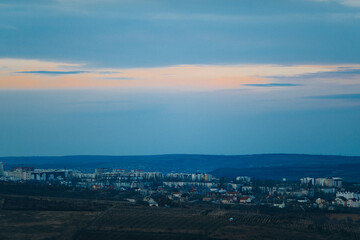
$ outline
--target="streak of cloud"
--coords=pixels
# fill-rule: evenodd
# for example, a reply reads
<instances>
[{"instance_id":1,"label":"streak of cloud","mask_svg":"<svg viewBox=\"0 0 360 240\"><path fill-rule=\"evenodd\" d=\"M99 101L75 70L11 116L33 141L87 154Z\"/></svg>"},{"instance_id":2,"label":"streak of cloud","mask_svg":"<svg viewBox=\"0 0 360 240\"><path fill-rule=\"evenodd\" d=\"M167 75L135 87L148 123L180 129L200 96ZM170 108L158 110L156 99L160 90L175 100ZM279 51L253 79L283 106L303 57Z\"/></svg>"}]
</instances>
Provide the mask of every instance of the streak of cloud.
<instances>
[{"instance_id":1,"label":"streak of cloud","mask_svg":"<svg viewBox=\"0 0 360 240\"><path fill-rule=\"evenodd\" d=\"M265 84L243 84L244 86L257 87L288 87L303 86L300 84L284 83L269 83Z\"/></svg>"},{"instance_id":2,"label":"streak of cloud","mask_svg":"<svg viewBox=\"0 0 360 240\"><path fill-rule=\"evenodd\" d=\"M28 74L32 74L49 75L68 75L77 74L88 73L88 71L19 71L14 73Z\"/></svg>"},{"instance_id":3,"label":"streak of cloud","mask_svg":"<svg viewBox=\"0 0 360 240\"><path fill-rule=\"evenodd\" d=\"M337 100L360 100L360 93L355 93L351 94L341 94L327 95L313 96L307 98L314 99Z\"/></svg>"}]
</instances>

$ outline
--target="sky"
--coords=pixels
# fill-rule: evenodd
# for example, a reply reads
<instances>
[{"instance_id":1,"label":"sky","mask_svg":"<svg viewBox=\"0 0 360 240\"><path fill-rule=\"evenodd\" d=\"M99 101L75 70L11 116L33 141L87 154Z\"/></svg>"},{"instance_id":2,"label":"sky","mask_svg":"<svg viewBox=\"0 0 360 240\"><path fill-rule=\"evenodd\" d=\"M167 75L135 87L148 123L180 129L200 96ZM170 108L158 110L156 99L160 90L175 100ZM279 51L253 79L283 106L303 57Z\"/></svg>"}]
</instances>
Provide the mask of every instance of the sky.
<instances>
[{"instance_id":1,"label":"sky","mask_svg":"<svg viewBox=\"0 0 360 240\"><path fill-rule=\"evenodd\" d=\"M0 156L89 155L139 155L180 153L195 154L227 154L291 153L360 155L360 0L185 0L181 1L165 0L0 0Z\"/></svg>"}]
</instances>

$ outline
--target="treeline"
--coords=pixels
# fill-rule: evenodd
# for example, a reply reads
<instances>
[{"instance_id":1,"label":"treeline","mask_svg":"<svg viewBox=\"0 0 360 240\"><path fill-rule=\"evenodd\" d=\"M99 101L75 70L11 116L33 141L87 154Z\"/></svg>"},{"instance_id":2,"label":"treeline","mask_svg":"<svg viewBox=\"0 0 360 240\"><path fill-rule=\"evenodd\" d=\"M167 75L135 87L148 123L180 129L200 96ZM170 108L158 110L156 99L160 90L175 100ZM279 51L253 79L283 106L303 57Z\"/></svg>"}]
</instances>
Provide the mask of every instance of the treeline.
<instances>
[{"instance_id":1,"label":"treeline","mask_svg":"<svg viewBox=\"0 0 360 240\"><path fill-rule=\"evenodd\" d=\"M115 200L119 200L119 192L111 189L107 189L99 191L95 191L88 189L79 189L58 184L56 185L52 185L36 183L20 183L0 181L0 194L15 195L38 196L54 197L75 198L88 199Z\"/></svg>"},{"instance_id":2,"label":"treeline","mask_svg":"<svg viewBox=\"0 0 360 240\"><path fill-rule=\"evenodd\" d=\"M28 197L10 196L6 196L1 199L1 206L3 210L28 210L51 211L102 211L112 206L110 204L96 201L92 200L80 200L58 199L48 199L40 197Z\"/></svg>"}]
</instances>

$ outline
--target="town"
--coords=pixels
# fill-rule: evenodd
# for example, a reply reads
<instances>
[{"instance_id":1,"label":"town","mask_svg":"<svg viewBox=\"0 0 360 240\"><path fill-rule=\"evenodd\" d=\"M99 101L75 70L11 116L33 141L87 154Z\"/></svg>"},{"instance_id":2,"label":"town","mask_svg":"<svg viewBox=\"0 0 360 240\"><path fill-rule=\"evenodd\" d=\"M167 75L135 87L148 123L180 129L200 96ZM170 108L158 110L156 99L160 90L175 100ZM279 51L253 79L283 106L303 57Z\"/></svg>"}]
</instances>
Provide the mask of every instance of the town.
<instances>
[{"instance_id":1,"label":"town","mask_svg":"<svg viewBox=\"0 0 360 240\"><path fill-rule=\"evenodd\" d=\"M0 162L0 181L54 185L62 185L78 189L89 189L94 191L109 190L132 193L125 199L130 202L137 202L145 205L171 207L187 203L203 203L224 205L228 206L235 205L266 206L274 208L309 209L321 209L329 211L344 210L352 211L360 207L360 184L344 182L340 177L325 177L321 178L305 177L297 181L288 181L284 178L280 181L255 179L245 176L239 176L233 179L225 178L218 178L206 173L175 173L147 172L143 170L136 170L97 168L91 173L77 170L57 169L36 169L32 167L12 167L9 171L4 171L4 164Z\"/></svg>"}]
</instances>

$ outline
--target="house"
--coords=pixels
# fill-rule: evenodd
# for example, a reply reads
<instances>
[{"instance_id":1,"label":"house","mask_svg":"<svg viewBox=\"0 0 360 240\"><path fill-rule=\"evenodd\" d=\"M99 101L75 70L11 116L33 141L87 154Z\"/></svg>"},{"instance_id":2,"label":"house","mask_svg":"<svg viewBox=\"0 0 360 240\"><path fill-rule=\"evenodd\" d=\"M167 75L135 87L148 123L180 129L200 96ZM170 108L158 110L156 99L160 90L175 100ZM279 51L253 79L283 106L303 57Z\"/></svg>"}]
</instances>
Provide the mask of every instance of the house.
<instances>
[{"instance_id":1,"label":"house","mask_svg":"<svg viewBox=\"0 0 360 240\"><path fill-rule=\"evenodd\" d=\"M102 186L96 184L92 186L92 189L97 190L102 188Z\"/></svg>"},{"instance_id":2,"label":"house","mask_svg":"<svg viewBox=\"0 0 360 240\"><path fill-rule=\"evenodd\" d=\"M317 203L318 207L322 209L322 208L326 208L327 207L327 203L326 200L325 200L321 198L317 198L316 201L316 205Z\"/></svg>"},{"instance_id":3,"label":"house","mask_svg":"<svg viewBox=\"0 0 360 240\"><path fill-rule=\"evenodd\" d=\"M265 196L265 199L269 200L273 200L274 198L274 196L272 195L269 195Z\"/></svg>"},{"instance_id":4,"label":"house","mask_svg":"<svg viewBox=\"0 0 360 240\"><path fill-rule=\"evenodd\" d=\"M285 198L285 196L277 196L277 199L282 200L286 199Z\"/></svg>"},{"instance_id":5,"label":"house","mask_svg":"<svg viewBox=\"0 0 360 240\"><path fill-rule=\"evenodd\" d=\"M156 189L158 190L157 191L159 192L163 192L164 190L164 188L160 187Z\"/></svg>"},{"instance_id":6,"label":"house","mask_svg":"<svg viewBox=\"0 0 360 240\"><path fill-rule=\"evenodd\" d=\"M282 208L286 208L284 207L286 206L284 202L280 203L276 203L272 205L275 207Z\"/></svg>"},{"instance_id":7,"label":"house","mask_svg":"<svg viewBox=\"0 0 360 240\"><path fill-rule=\"evenodd\" d=\"M158 207L158 203L152 198L147 197L143 199L145 200L144 201L148 202L149 206L152 207L153 206Z\"/></svg>"},{"instance_id":8,"label":"house","mask_svg":"<svg viewBox=\"0 0 360 240\"><path fill-rule=\"evenodd\" d=\"M179 192L174 192L173 195L174 198L180 198L181 197L181 193Z\"/></svg>"},{"instance_id":9,"label":"house","mask_svg":"<svg viewBox=\"0 0 360 240\"><path fill-rule=\"evenodd\" d=\"M240 203L251 203L252 201L251 197L241 197L240 199Z\"/></svg>"},{"instance_id":10,"label":"house","mask_svg":"<svg viewBox=\"0 0 360 240\"><path fill-rule=\"evenodd\" d=\"M316 201L316 202L319 206L321 204L325 205L326 204L326 200L325 200L321 198L317 198Z\"/></svg>"},{"instance_id":11,"label":"house","mask_svg":"<svg viewBox=\"0 0 360 240\"><path fill-rule=\"evenodd\" d=\"M225 204L229 204L232 202L227 199L224 199L220 201L222 202L220 203Z\"/></svg>"},{"instance_id":12,"label":"house","mask_svg":"<svg viewBox=\"0 0 360 240\"><path fill-rule=\"evenodd\" d=\"M236 196L239 194L237 192L231 191L227 191L226 194L228 196Z\"/></svg>"},{"instance_id":13,"label":"house","mask_svg":"<svg viewBox=\"0 0 360 240\"><path fill-rule=\"evenodd\" d=\"M329 206L328 209L330 211L334 211L335 209L335 207L333 206Z\"/></svg>"},{"instance_id":14,"label":"house","mask_svg":"<svg viewBox=\"0 0 360 240\"><path fill-rule=\"evenodd\" d=\"M335 203L338 205L346 206L347 201L346 198L342 197L339 197L335 198Z\"/></svg>"},{"instance_id":15,"label":"house","mask_svg":"<svg viewBox=\"0 0 360 240\"><path fill-rule=\"evenodd\" d=\"M346 205L348 207L355 208L359 208L360 206L360 201L354 198L351 198L347 200Z\"/></svg>"},{"instance_id":16,"label":"house","mask_svg":"<svg viewBox=\"0 0 360 240\"><path fill-rule=\"evenodd\" d=\"M148 203L151 208L153 206L158 207L158 203L152 199L151 198L148 202Z\"/></svg>"},{"instance_id":17,"label":"house","mask_svg":"<svg viewBox=\"0 0 360 240\"><path fill-rule=\"evenodd\" d=\"M307 198L303 198L296 200L300 203L305 203L309 202Z\"/></svg>"},{"instance_id":18,"label":"house","mask_svg":"<svg viewBox=\"0 0 360 240\"><path fill-rule=\"evenodd\" d=\"M343 197L347 199L353 198L358 199L360 199L360 193L350 192L337 192L336 195L336 197Z\"/></svg>"}]
</instances>

